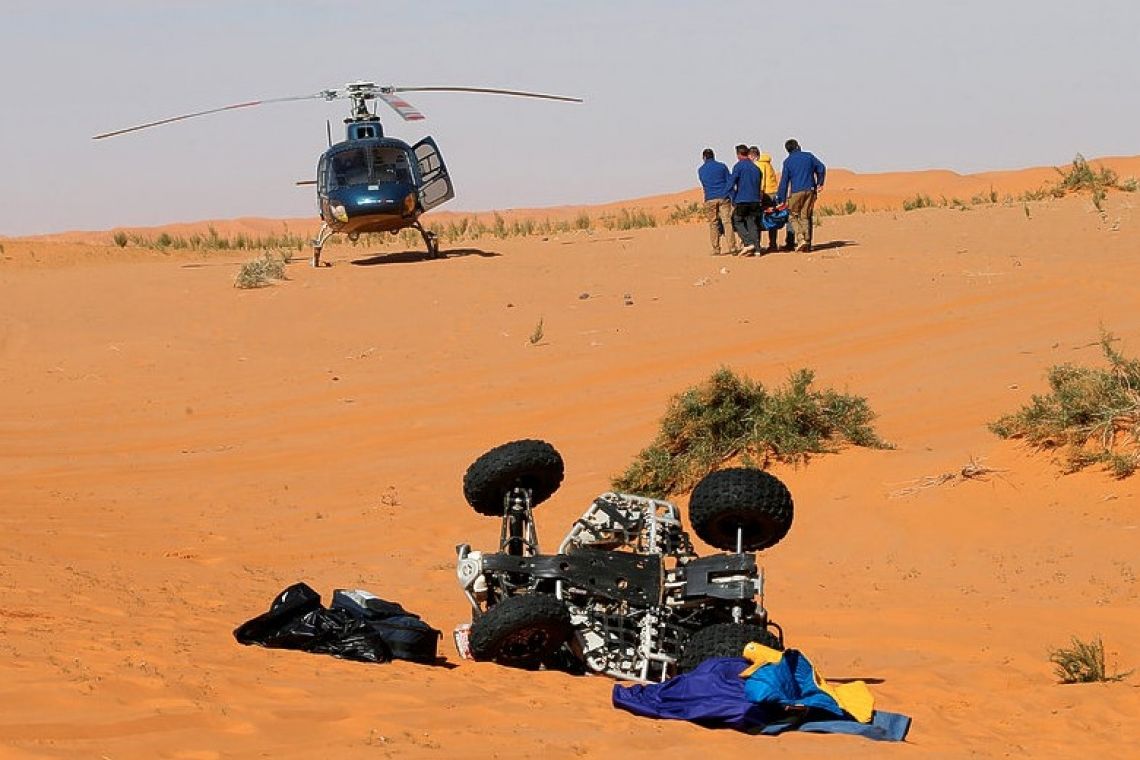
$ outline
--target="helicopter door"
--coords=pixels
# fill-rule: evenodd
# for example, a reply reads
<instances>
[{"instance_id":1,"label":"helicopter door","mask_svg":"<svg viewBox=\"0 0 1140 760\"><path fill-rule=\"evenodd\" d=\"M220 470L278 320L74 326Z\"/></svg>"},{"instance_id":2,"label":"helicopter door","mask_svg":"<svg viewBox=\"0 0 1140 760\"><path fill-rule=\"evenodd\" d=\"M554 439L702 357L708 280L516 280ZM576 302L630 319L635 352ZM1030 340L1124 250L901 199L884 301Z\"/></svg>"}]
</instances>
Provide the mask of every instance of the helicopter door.
<instances>
[{"instance_id":1,"label":"helicopter door","mask_svg":"<svg viewBox=\"0 0 1140 760\"><path fill-rule=\"evenodd\" d=\"M430 136L413 145L421 180L419 191L420 204L425 211L438 206L454 197L454 190L445 165L434 140Z\"/></svg>"}]
</instances>

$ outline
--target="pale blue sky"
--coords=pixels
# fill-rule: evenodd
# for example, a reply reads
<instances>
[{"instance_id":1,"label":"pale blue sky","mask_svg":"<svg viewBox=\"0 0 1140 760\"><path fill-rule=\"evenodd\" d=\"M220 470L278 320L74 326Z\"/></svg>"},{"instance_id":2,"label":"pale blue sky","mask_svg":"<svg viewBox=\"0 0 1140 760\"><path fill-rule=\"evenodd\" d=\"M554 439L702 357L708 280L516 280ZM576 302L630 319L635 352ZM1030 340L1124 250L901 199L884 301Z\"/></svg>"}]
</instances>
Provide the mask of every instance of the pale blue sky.
<instances>
[{"instance_id":1,"label":"pale blue sky","mask_svg":"<svg viewBox=\"0 0 1140 760\"><path fill-rule=\"evenodd\" d=\"M750 2L614 1L591 0L399 3L350 0L153 0L0 0L0 81L4 104L0 132L0 235L248 216L290 217L314 214L313 191L292 183L312 176L329 118L339 140L344 101L290 103L225 113L95 143L89 137L100 131L251 99L306 94L361 78L396 85L477 85L529 89L585 97L583 106L443 93L408 96L429 118L415 125L385 118L388 133L412 141L427 133L437 138L455 180L458 197L444 208L468 210L617 200L691 187L701 147L712 146L725 158L736 142L759 143L781 160L783 140L792 135L829 164L867 172L942 167L965 171L1064 163L1078 151L1087 155L1140 154L1140 4L1132 0L919 2L902 0Z\"/></svg>"}]
</instances>

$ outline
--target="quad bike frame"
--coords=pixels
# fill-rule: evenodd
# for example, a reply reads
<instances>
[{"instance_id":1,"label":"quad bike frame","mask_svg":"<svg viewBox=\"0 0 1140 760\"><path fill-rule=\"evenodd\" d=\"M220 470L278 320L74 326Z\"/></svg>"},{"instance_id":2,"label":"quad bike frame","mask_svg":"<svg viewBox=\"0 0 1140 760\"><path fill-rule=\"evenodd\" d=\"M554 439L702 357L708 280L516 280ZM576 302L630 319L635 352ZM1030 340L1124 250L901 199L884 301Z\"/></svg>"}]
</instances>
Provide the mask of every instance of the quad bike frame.
<instances>
[{"instance_id":1,"label":"quad bike frame","mask_svg":"<svg viewBox=\"0 0 1140 760\"><path fill-rule=\"evenodd\" d=\"M476 551L468 544L458 545L457 577L472 609L472 624L457 630L457 646L472 657L520 667L555 667L578 672L593 672L642 683L659 682L691 668L710 656L739 656L744 644L755 641L783 649L783 632L763 607L763 574L751 549L775 545L790 529L793 503L785 486L767 472L737 467L709 475L694 490L690 508L699 537L729 551L700 558L682 524L679 507L668 501L609 491L596 498L563 538L555 554L540 553L533 511L538 502L549 497L562 480L562 459L546 441L513 441L488 452L471 465L464 480L464 493L477 512L501 515L500 547L493 554Z\"/></svg>"}]
</instances>

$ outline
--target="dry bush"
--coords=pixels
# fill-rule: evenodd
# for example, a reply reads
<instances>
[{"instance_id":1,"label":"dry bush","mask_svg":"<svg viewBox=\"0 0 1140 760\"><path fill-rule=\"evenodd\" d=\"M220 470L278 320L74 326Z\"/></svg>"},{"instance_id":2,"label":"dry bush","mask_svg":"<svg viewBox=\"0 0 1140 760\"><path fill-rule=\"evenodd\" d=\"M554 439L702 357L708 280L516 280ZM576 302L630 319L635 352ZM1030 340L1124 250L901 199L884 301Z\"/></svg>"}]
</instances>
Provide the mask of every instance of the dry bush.
<instances>
[{"instance_id":1,"label":"dry bush","mask_svg":"<svg viewBox=\"0 0 1140 760\"><path fill-rule=\"evenodd\" d=\"M544 320L541 316L534 329L528 339L528 340L531 345L537 345L543 340L544 334Z\"/></svg>"},{"instance_id":2,"label":"dry bush","mask_svg":"<svg viewBox=\"0 0 1140 760\"><path fill-rule=\"evenodd\" d=\"M971 456L967 464L956 471L927 476L904 482L905 486L889 493L889 498L898 498L908 496L921 491L949 483L955 484L967 481L989 482L991 475L999 475L1005 471L987 466L982 459Z\"/></svg>"},{"instance_id":3,"label":"dry bush","mask_svg":"<svg viewBox=\"0 0 1140 760\"><path fill-rule=\"evenodd\" d=\"M244 263L236 276L234 286L241 289L247 289L263 287L269 285L272 280L281 280L286 279L285 270L285 261L279 256L274 255L266 251L257 259Z\"/></svg>"},{"instance_id":4,"label":"dry bush","mask_svg":"<svg viewBox=\"0 0 1140 760\"><path fill-rule=\"evenodd\" d=\"M1119 681L1130 675L1132 671L1114 673L1109 675L1106 668L1104 644L1100 638L1086 642L1072 635L1070 648L1058 648L1050 651L1050 660L1055 666L1054 672L1063 684Z\"/></svg>"}]
</instances>

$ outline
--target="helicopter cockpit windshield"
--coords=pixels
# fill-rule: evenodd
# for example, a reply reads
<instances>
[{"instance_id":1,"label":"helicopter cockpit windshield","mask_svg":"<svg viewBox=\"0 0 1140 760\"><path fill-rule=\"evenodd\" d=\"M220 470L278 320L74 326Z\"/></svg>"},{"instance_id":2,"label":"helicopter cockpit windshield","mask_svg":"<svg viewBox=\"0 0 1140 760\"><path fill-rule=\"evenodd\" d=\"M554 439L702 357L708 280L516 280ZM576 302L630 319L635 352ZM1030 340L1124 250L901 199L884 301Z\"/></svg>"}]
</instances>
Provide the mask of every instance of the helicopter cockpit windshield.
<instances>
[{"instance_id":1,"label":"helicopter cockpit windshield","mask_svg":"<svg viewBox=\"0 0 1140 760\"><path fill-rule=\"evenodd\" d=\"M397 147L367 146L341 151L333 156L329 165L328 184L330 188L399 182L409 185L414 184L407 152Z\"/></svg>"}]
</instances>

